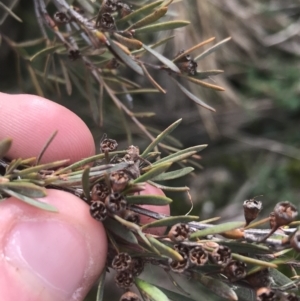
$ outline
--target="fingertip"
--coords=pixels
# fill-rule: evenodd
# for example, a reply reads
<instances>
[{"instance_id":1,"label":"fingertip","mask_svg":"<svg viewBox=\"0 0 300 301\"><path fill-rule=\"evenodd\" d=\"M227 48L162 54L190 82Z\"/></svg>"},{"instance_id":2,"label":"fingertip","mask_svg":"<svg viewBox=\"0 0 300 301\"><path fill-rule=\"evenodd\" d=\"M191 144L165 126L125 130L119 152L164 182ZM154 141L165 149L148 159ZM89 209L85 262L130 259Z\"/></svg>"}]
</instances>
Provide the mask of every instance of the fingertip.
<instances>
[{"instance_id":1,"label":"fingertip","mask_svg":"<svg viewBox=\"0 0 300 301\"><path fill-rule=\"evenodd\" d=\"M56 161L57 160L70 159L70 163L75 162L95 154L95 147L92 135L85 123L75 114L66 108L56 103L44 98L38 96L25 94L15 95L0 93L0 140L7 137L13 138L13 143L7 155L10 159L22 157L23 158L37 157L46 143L56 130L57 135L48 147L42 158L41 163Z\"/></svg>"}]
</instances>

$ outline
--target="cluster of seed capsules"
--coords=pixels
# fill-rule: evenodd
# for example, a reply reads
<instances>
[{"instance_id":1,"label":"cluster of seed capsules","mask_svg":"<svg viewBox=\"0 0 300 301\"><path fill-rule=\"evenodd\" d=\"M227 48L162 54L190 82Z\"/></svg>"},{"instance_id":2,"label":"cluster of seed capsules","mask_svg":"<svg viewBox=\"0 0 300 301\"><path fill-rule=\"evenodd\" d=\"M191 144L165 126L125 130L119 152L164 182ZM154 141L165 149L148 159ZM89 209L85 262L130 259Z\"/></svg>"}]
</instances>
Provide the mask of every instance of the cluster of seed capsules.
<instances>
[{"instance_id":1,"label":"cluster of seed capsules","mask_svg":"<svg viewBox=\"0 0 300 301\"><path fill-rule=\"evenodd\" d=\"M139 215L132 211L130 211L125 197L122 193L131 179L135 179L140 173L139 168L139 148L131 145L128 149L127 154L122 158L114 158L109 162L131 162L131 167L110 173L107 179L104 179L92 186L91 193L90 213L93 218L99 221L104 221L109 215L118 214L125 220L138 224L139 222ZM100 151L106 155L106 159L108 160L108 153L116 150L118 145L116 141L112 139L104 139L100 144Z\"/></svg>"},{"instance_id":2,"label":"cluster of seed capsules","mask_svg":"<svg viewBox=\"0 0 300 301\"><path fill-rule=\"evenodd\" d=\"M295 294L288 294L272 288L273 283L268 268L263 269L247 276L247 264L233 258L230 248L219 241L217 242L212 239L205 242L190 241L190 236L196 229L184 223L179 223L171 226L167 236L163 236L161 242L165 242L168 247L172 247L178 254L177 259L164 257L153 259L149 253L149 257L133 257L125 252L115 254L108 265L116 271L115 281L118 286L126 290L119 301L139 301L140 297L129 290L135 279L143 270L146 263L159 265L174 272L189 276L191 271L198 267L211 264L219 267L217 274L221 274L230 282L244 281L257 291L257 301L276 301L280 296L280 300L293 301L300 300ZM139 148L130 145L124 157L111 159L110 162L132 162L128 169L112 172L105 181L98 182L92 187L91 194L90 212L93 218L99 221L104 221L108 216L117 214L124 219L139 225L139 215L132 211L126 201L126 197L122 193L131 179L137 178L140 174L140 164L142 159L139 155ZM277 203L270 215L270 232L257 242L261 243L265 241L277 230L281 227L289 224L294 221L298 213L296 207L288 201ZM262 203L254 198L244 202L243 206L246 226L256 219L262 208ZM105 153L107 161L109 152L115 151L118 145L116 141L111 139L103 139L100 145L101 152ZM300 231L295 231L287 241L295 250L300 251Z\"/></svg>"}]
</instances>

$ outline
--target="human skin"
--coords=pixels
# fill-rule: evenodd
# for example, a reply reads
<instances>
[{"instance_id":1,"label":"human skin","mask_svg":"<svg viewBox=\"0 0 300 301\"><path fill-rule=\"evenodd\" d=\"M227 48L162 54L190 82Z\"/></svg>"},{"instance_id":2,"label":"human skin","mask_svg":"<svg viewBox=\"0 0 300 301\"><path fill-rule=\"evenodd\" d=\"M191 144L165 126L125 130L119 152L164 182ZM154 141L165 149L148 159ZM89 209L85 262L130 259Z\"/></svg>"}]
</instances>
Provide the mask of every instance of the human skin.
<instances>
[{"instance_id":1,"label":"human skin","mask_svg":"<svg viewBox=\"0 0 300 301\"><path fill-rule=\"evenodd\" d=\"M75 196L66 192L57 190L48 190L47 197L39 199L56 207L59 213L52 213L38 209L13 198L9 198L0 203L0 300L39 301L61 301L82 300L104 268L106 260L107 242L103 225L91 218L87 205ZM57 130L57 135L43 156L41 163L45 163L68 158L71 163L95 154L95 148L93 138L87 127L79 117L64 107L43 98L31 95L11 95L0 93L0 140L9 137L13 138L13 144L7 155L8 159L20 158L27 158L37 156L49 137ZM150 208L161 213L169 213L169 206L157 206ZM148 185L143 193L152 194L161 194L161 190L155 190Z\"/></svg>"}]
</instances>

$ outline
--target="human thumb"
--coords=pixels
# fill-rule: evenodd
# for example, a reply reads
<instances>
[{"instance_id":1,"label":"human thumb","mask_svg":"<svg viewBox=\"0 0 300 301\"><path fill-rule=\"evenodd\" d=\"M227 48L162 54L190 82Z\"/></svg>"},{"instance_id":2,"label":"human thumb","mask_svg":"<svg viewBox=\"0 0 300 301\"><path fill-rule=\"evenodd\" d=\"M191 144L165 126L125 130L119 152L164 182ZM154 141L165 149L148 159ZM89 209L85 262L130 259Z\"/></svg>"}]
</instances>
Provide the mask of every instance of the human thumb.
<instances>
[{"instance_id":1,"label":"human thumb","mask_svg":"<svg viewBox=\"0 0 300 301\"><path fill-rule=\"evenodd\" d=\"M56 190L47 190L48 195L40 200L56 207L59 212L55 213L42 210L34 207L14 198L8 198L0 203L0 289L0 300L11 301L17 300L22 301L60 301L83 300L85 296L105 266L107 251L107 242L103 225L90 217L88 206L77 197L67 192Z\"/></svg>"}]
</instances>

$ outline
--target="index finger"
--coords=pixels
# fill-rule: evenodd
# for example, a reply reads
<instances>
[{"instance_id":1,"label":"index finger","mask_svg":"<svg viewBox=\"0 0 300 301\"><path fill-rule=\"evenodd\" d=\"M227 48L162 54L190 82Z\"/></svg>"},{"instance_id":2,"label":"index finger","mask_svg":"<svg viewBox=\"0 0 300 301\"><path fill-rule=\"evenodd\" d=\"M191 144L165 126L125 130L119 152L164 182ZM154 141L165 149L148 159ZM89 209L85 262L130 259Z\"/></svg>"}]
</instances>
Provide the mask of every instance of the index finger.
<instances>
[{"instance_id":1,"label":"index finger","mask_svg":"<svg viewBox=\"0 0 300 301\"><path fill-rule=\"evenodd\" d=\"M65 107L39 96L22 94L16 95L11 95L0 93L0 140L9 137L13 138L13 144L7 154L8 159L37 157L46 143L54 132L58 131L57 135L48 147L42 158L41 163L51 162L56 160L69 159L71 163L95 154L95 147L92 135L85 123L76 115Z\"/></svg>"}]
</instances>

